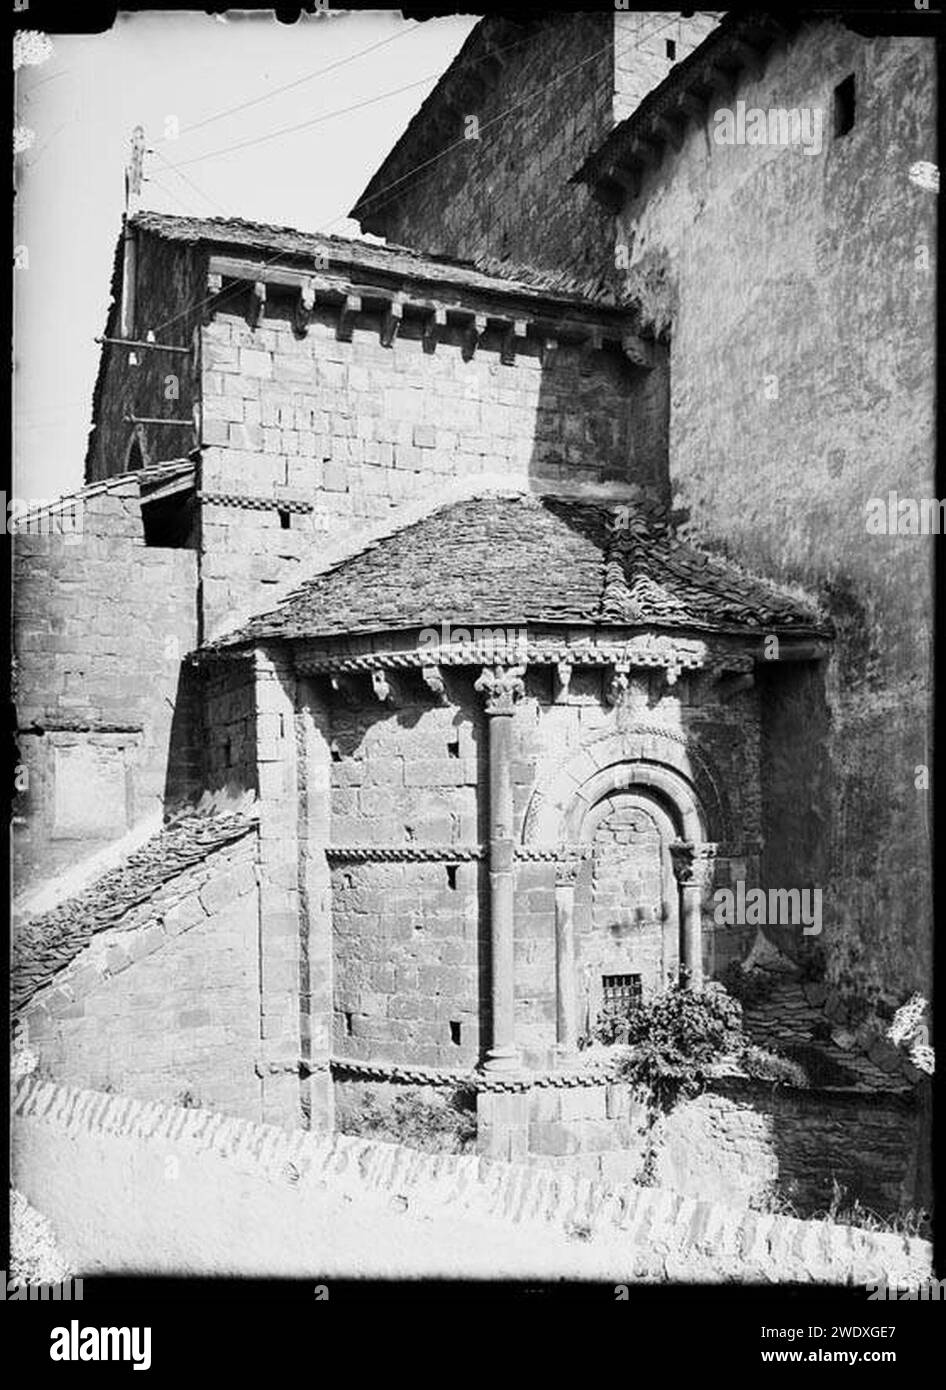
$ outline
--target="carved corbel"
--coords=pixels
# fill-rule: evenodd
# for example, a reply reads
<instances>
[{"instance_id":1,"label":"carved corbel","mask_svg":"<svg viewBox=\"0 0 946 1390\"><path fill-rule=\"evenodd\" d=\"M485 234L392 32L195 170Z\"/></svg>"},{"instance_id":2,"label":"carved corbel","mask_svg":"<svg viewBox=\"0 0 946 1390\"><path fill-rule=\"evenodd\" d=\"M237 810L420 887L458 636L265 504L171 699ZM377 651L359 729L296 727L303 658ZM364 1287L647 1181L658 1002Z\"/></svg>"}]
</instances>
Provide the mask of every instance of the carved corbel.
<instances>
[{"instance_id":1,"label":"carved corbel","mask_svg":"<svg viewBox=\"0 0 946 1390\"><path fill-rule=\"evenodd\" d=\"M310 278L300 287L299 296L296 302L293 323L293 329L297 336L306 337L316 301L316 294L314 281Z\"/></svg>"},{"instance_id":2,"label":"carved corbel","mask_svg":"<svg viewBox=\"0 0 946 1390\"><path fill-rule=\"evenodd\" d=\"M265 281L256 281L252 288L247 311L247 324L252 329L256 328L262 316L266 301L267 292Z\"/></svg>"},{"instance_id":3,"label":"carved corbel","mask_svg":"<svg viewBox=\"0 0 946 1390\"><path fill-rule=\"evenodd\" d=\"M385 671L381 669L376 669L371 672L371 680L373 692L375 696L379 701L384 702L388 701L392 693L391 686L387 678Z\"/></svg>"},{"instance_id":4,"label":"carved corbel","mask_svg":"<svg viewBox=\"0 0 946 1390\"><path fill-rule=\"evenodd\" d=\"M486 330L487 324L487 315L477 313L471 319L465 328L463 342L463 356L466 361L472 359Z\"/></svg>"},{"instance_id":5,"label":"carved corbel","mask_svg":"<svg viewBox=\"0 0 946 1390\"><path fill-rule=\"evenodd\" d=\"M571 662L564 660L556 663L554 678L555 684L554 697L555 703L562 703L567 699L573 670L573 666Z\"/></svg>"},{"instance_id":6,"label":"carved corbel","mask_svg":"<svg viewBox=\"0 0 946 1390\"><path fill-rule=\"evenodd\" d=\"M622 338L622 348L625 355L634 365L645 368L653 368L653 350L650 345L638 336L633 334L625 334Z\"/></svg>"},{"instance_id":7,"label":"carved corbel","mask_svg":"<svg viewBox=\"0 0 946 1390\"><path fill-rule=\"evenodd\" d=\"M615 662L613 668L613 673L607 688L606 697L607 702L613 707L621 706L626 699L629 687L629 673L630 667L628 662Z\"/></svg>"},{"instance_id":8,"label":"carved corbel","mask_svg":"<svg viewBox=\"0 0 946 1390\"><path fill-rule=\"evenodd\" d=\"M527 322L522 320L513 320L506 326L503 336L500 355L502 363L506 365L514 365L517 350L522 348L526 342L528 326Z\"/></svg>"},{"instance_id":9,"label":"carved corbel","mask_svg":"<svg viewBox=\"0 0 946 1390\"><path fill-rule=\"evenodd\" d=\"M382 317L380 336L381 345L386 348L392 347L400 327L403 314L403 302L398 298L394 298L388 302Z\"/></svg>"},{"instance_id":10,"label":"carved corbel","mask_svg":"<svg viewBox=\"0 0 946 1390\"><path fill-rule=\"evenodd\" d=\"M434 664L421 667L421 675L423 681L438 703L443 704L448 703L446 688L442 670L439 665Z\"/></svg>"},{"instance_id":11,"label":"carved corbel","mask_svg":"<svg viewBox=\"0 0 946 1390\"><path fill-rule=\"evenodd\" d=\"M347 294L344 299L340 308L339 316L336 333L337 338L342 341L351 342L355 318L361 311L362 305L361 296L353 294Z\"/></svg>"},{"instance_id":12,"label":"carved corbel","mask_svg":"<svg viewBox=\"0 0 946 1390\"><path fill-rule=\"evenodd\" d=\"M423 348L425 352L434 352L439 338L441 329L445 329L447 324L447 312L445 307L435 306L428 315L425 321L423 331Z\"/></svg>"}]
</instances>

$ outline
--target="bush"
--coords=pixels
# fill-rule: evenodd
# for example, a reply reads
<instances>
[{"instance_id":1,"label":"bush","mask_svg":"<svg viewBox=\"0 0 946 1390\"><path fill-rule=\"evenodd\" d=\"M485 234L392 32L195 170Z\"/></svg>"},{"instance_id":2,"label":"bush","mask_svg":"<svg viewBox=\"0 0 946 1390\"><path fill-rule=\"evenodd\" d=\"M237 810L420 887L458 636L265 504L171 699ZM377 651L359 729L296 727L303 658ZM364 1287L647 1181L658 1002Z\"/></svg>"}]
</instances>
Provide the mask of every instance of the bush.
<instances>
[{"instance_id":1,"label":"bush","mask_svg":"<svg viewBox=\"0 0 946 1390\"><path fill-rule=\"evenodd\" d=\"M458 1089L445 1099L430 1100L415 1091L409 1091L384 1101L373 1093L364 1094L357 1106L340 1110L337 1124L342 1133L396 1142L427 1152L463 1153L473 1149L476 1137L475 1092Z\"/></svg>"},{"instance_id":2,"label":"bush","mask_svg":"<svg viewBox=\"0 0 946 1390\"><path fill-rule=\"evenodd\" d=\"M710 984L699 990L689 990L676 985L647 1003L637 1006L622 1019L602 1019L593 1031L596 1041L622 1043L629 1051L618 1063L617 1074L626 1081L649 1091L660 1109L668 1109L678 1100L696 1095L704 1088L709 1065L742 1051L741 1007L719 984Z\"/></svg>"},{"instance_id":3,"label":"bush","mask_svg":"<svg viewBox=\"0 0 946 1390\"><path fill-rule=\"evenodd\" d=\"M775 986L775 981L772 975L765 971L754 969L747 970L738 962L733 961L727 968L723 976L723 984L730 994L741 1003L744 1008L751 1008L764 1003L771 997Z\"/></svg>"},{"instance_id":4,"label":"bush","mask_svg":"<svg viewBox=\"0 0 946 1390\"><path fill-rule=\"evenodd\" d=\"M805 1070L798 1062L757 1046L751 1043L745 1043L739 1059L748 1076L756 1080L767 1081L805 1089L808 1085L808 1076Z\"/></svg>"}]
</instances>

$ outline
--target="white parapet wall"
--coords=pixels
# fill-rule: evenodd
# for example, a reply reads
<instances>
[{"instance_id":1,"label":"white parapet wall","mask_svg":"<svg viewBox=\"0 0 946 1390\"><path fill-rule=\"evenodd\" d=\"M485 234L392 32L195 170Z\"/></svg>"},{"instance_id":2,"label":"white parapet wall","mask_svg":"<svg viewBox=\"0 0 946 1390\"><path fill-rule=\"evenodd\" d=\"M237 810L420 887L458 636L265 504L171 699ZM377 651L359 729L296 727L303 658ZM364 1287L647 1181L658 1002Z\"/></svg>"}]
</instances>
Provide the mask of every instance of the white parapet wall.
<instances>
[{"instance_id":1,"label":"white parapet wall","mask_svg":"<svg viewBox=\"0 0 946 1390\"><path fill-rule=\"evenodd\" d=\"M613 1280L861 1283L920 1284L931 1277L931 1247L926 1241L710 1204L666 1189L602 1183L573 1175L476 1156L427 1154L398 1145L337 1134L326 1137L233 1119L208 1110L180 1108L25 1078L14 1094L13 1177L15 1186L48 1218L76 1275L115 1272L401 1277L420 1274L483 1277L555 1275Z\"/></svg>"}]
</instances>

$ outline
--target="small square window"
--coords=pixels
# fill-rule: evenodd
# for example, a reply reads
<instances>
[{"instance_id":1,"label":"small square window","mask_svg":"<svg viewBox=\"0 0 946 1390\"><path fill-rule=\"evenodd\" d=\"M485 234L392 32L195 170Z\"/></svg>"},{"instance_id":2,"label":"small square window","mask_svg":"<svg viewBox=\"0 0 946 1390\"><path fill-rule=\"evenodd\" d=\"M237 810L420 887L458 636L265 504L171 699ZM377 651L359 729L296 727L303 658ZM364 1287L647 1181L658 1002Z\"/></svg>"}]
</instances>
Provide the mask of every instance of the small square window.
<instances>
[{"instance_id":1,"label":"small square window","mask_svg":"<svg viewBox=\"0 0 946 1390\"><path fill-rule=\"evenodd\" d=\"M843 137L853 128L855 122L856 106L855 78L852 73L834 88L834 134L836 138Z\"/></svg>"},{"instance_id":2,"label":"small square window","mask_svg":"<svg viewBox=\"0 0 946 1390\"><path fill-rule=\"evenodd\" d=\"M672 39L667 39L665 42L666 57L671 61L675 61L676 57L676 41Z\"/></svg>"},{"instance_id":3,"label":"small square window","mask_svg":"<svg viewBox=\"0 0 946 1390\"><path fill-rule=\"evenodd\" d=\"M603 1013L609 1017L625 1017L642 1002L641 977L638 973L626 975L606 975L602 977L603 1005Z\"/></svg>"},{"instance_id":4,"label":"small square window","mask_svg":"<svg viewBox=\"0 0 946 1390\"><path fill-rule=\"evenodd\" d=\"M281 529L290 529L291 523L291 512L287 509L278 509L278 513Z\"/></svg>"}]
</instances>

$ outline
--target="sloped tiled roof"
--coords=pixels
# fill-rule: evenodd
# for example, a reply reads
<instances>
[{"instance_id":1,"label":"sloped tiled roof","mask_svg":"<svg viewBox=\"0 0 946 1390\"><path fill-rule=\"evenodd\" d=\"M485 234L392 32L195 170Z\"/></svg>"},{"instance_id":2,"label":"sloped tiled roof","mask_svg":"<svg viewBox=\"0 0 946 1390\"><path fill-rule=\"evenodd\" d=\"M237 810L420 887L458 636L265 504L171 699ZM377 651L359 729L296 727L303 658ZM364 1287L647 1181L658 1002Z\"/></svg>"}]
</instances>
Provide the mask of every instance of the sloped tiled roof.
<instances>
[{"instance_id":1,"label":"sloped tiled roof","mask_svg":"<svg viewBox=\"0 0 946 1390\"><path fill-rule=\"evenodd\" d=\"M804 633L827 631L812 605L674 536L660 504L630 508L549 497L492 495L451 503L341 562L306 583L274 610L210 646L233 646L263 639L317 637L410 629L448 622L461 625L564 624L598 626L649 626L737 632L788 628Z\"/></svg>"},{"instance_id":2,"label":"sloped tiled roof","mask_svg":"<svg viewBox=\"0 0 946 1390\"><path fill-rule=\"evenodd\" d=\"M632 303L607 286L581 282L564 273L483 257L471 260L429 255L410 248L252 222L239 218L193 218L143 210L135 216L133 225L164 240L244 248L307 258L326 257L331 268L348 268L492 293L559 300L564 304L622 308Z\"/></svg>"},{"instance_id":3,"label":"sloped tiled roof","mask_svg":"<svg viewBox=\"0 0 946 1390\"><path fill-rule=\"evenodd\" d=\"M118 925L123 917L148 899L163 884L213 853L244 836L253 828L256 819L250 807L213 813L186 815L169 824L114 869L101 876L87 888L48 911L15 925L13 936L12 1001L15 1012L74 959L96 933Z\"/></svg>"},{"instance_id":4,"label":"sloped tiled roof","mask_svg":"<svg viewBox=\"0 0 946 1390\"><path fill-rule=\"evenodd\" d=\"M865 1047L851 1030L838 1025L826 1010L827 988L819 984L806 984L794 972L777 978L771 993L765 1001L743 1009L744 1029L754 1043L796 1061L805 1071L810 1086L819 1090L877 1092L903 1094L910 1092L918 1073L905 1056L892 1044L877 1039Z\"/></svg>"}]
</instances>

